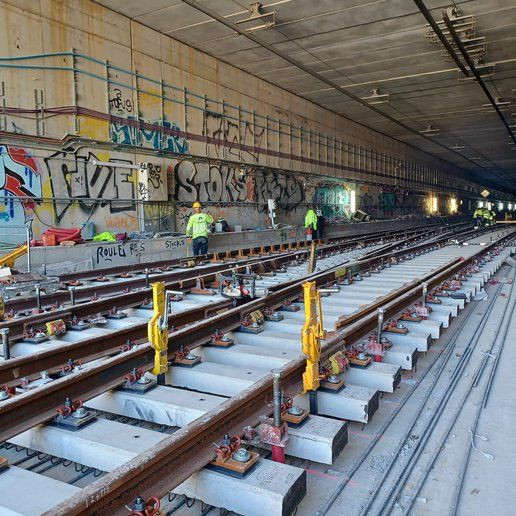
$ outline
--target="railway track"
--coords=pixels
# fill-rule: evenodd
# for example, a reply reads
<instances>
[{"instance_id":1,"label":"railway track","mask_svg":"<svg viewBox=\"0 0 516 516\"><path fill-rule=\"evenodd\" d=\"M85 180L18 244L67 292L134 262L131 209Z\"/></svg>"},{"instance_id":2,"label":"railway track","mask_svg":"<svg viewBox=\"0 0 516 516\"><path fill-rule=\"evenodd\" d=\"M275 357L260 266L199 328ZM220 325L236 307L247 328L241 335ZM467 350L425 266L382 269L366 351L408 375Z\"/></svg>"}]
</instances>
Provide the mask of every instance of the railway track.
<instances>
[{"instance_id":1,"label":"railway track","mask_svg":"<svg viewBox=\"0 0 516 516\"><path fill-rule=\"evenodd\" d=\"M8 317L17 319L27 316L41 316L41 312L51 312L80 303L86 304L93 299L98 302L99 310L104 308L102 302L113 297L131 293L134 298L128 297L126 303L135 303L135 297L143 300L145 293L149 294L149 283L157 278L166 283L167 287L183 289L195 286L197 278L201 273L206 281L213 281L214 276L230 267L251 266L255 263L265 263L269 260L284 261L307 255L307 242L299 242L295 244L287 244L218 253L197 257L177 259L125 266L122 271L112 268L63 275L59 277L59 290L49 294L37 292L5 299ZM426 226L408 231L389 231L351 239L336 239L318 246L321 253L350 249L357 245L368 245L380 241L385 243L385 250L410 243L434 235L452 235L456 232L465 232L471 223L463 222L444 227Z\"/></svg>"},{"instance_id":2,"label":"railway track","mask_svg":"<svg viewBox=\"0 0 516 516\"><path fill-rule=\"evenodd\" d=\"M253 422L263 412L271 393L271 377L266 374L272 362L283 369L282 385L285 392L299 393L299 380L304 360L299 354L299 337L302 321L297 312L285 312L283 322L265 323L267 330L255 335L231 333L241 323L242 309L237 307L215 317L171 334L172 350L189 345L201 345L211 338L214 328L222 329L237 342L232 348L222 349L204 346L195 350L204 361L192 369L173 367L167 383L173 387L158 387L149 393L165 390L178 397L185 388L203 392L210 396L212 409L166 439L157 440L152 453L153 458L143 471L137 464L141 457L136 457L124 467L114 470L56 509L65 513L98 510L118 511L120 501L137 488L146 496L152 487L157 493L166 492L165 485L176 485L209 461L213 455L213 449L205 444L199 447L199 438L203 442L220 439L221 425L227 430L233 426L240 432L246 419ZM468 253L473 260L476 249L469 247L460 250L454 260L446 260L450 255L440 256L438 260L412 269L410 265L432 254L417 256L371 277L341 288L348 291L343 299L341 293L335 292L323 300L324 323L334 327L336 333L325 341L323 347L325 355L341 346L343 336L349 342L359 339L376 327L376 309L383 306L387 317L397 314L401 308L421 297L421 283L426 280L431 288L461 269L465 265L456 257ZM67 390L72 398L80 391L86 400L120 383L130 364L147 369L152 361L152 352L142 345L49 384L3 403L0 408L18 405L18 410L8 415L11 423L8 431L3 425L3 436L8 437L51 415L52 411L43 410L36 420L30 416L30 407L46 405L55 411L56 397ZM378 376L382 376L382 388L388 391L396 389L403 360L410 362L410 369L414 368L418 347L408 348L401 343L394 342L399 351L389 351L391 357L383 365L375 364ZM350 413L350 397L338 407L340 417L366 422L373 416L378 400L378 390L370 386L356 385L355 393L363 392L362 412ZM292 284L273 293L267 299L269 308L277 308L292 296L299 297L299 283L291 279ZM317 273L312 277L320 285L326 285L330 279L335 280L335 270ZM372 297L367 295L367 281L381 278L382 288ZM375 265L372 258L354 264L353 270L360 272ZM371 382L357 377L355 370L348 373L352 378L345 390L351 394L354 382ZM245 306L245 310L264 308L264 300L256 300ZM245 369L247 383L236 375L235 362ZM319 410L329 412L330 401L319 400ZM152 419L144 411L139 407L139 419ZM237 380L222 388L224 377ZM426 337L427 343L436 327L435 321ZM110 404L104 412L117 413L116 409ZM401 267L406 267L401 275L391 274ZM174 467L175 478L171 484L170 467ZM409 270L415 281L407 282ZM423 349L425 338L421 337L419 346ZM367 302L365 307L359 306L364 298ZM14 402L24 397L27 403ZM359 295L354 297L353 291L357 287ZM280 332L275 332L270 326L277 326ZM410 253L421 252L422 247ZM338 432L344 433L343 424ZM152 458L146 453L145 461ZM119 414L125 417L135 415ZM101 388L98 382L102 378Z\"/></svg>"},{"instance_id":3,"label":"railway track","mask_svg":"<svg viewBox=\"0 0 516 516\"><path fill-rule=\"evenodd\" d=\"M10 357L19 357L17 361L0 364L0 385L11 385L23 378L29 381L34 380L43 370L51 374L69 362L82 362L110 354L146 338L149 302L151 296L150 289L137 289L132 292L66 307L62 307L25 317L14 317L0 324L0 330L9 330ZM289 274L277 273L283 265L306 257L308 252L304 250L291 255L283 254L279 256L253 259L249 261L218 265L217 272L207 271L211 265L188 271L192 281L202 280L202 284L209 285L217 279L217 275L247 269L264 275L261 286L275 290L281 279L291 279ZM206 296L188 295L186 302L176 303L177 307L169 321L169 326L178 328L204 318L229 306L231 302L218 296L210 296L206 302ZM419 236L411 236L394 243L384 244L384 240L367 238L367 242L381 242L369 249L366 256L369 264L374 262L375 256L381 261L387 258L387 253L402 253L407 245L422 238ZM23 336L29 331L44 330L46 322L62 320L70 329L63 337L54 336L37 344L25 342ZM347 249L365 245L360 241L328 245L317 251L320 257L332 254L342 248ZM439 230L437 242L443 242L460 229L466 235L470 232L461 224L441 235ZM187 288L182 279L172 283L164 283L169 288L181 289L187 294L193 287ZM123 314L132 316L124 320L116 319ZM341 255L341 265L347 260L347 255ZM24 355L32 355L27 360L20 360ZM272 279L267 274L275 274ZM302 272L298 267L297 274Z\"/></svg>"},{"instance_id":4,"label":"railway track","mask_svg":"<svg viewBox=\"0 0 516 516\"><path fill-rule=\"evenodd\" d=\"M473 320L476 311L471 310L462 318L445 344L428 364L424 372L411 386L382 425L373 432L375 436L350 467L346 469L345 478L335 489L328 499L317 511L318 515L333 514L339 506L346 505L352 514L390 514L395 507L405 513L409 513L438 456L445 451L444 443L465 403L467 396L472 392L470 388L465 390L465 396L454 402L456 412L450 423L442 423L440 416L449 403L450 397L456 395L457 385L477 345L503 285L503 281L489 296L489 304L482 316L482 322L477 330ZM481 368L485 367L487 355L481 352L473 371L477 374L467 374L475 382ZM434 428L439 425L448 426L447 431L439 436L439 441L435 442ZM464 329L473 326L471 338L468 342L463 341ZM486 353L492 353L495 337ZM410 413L410 419L401 416L406 410ZM415 403L417 408L407 408L409 402ZM402 428L402 438L398 437Z\"/></svg>"}]
</instances>

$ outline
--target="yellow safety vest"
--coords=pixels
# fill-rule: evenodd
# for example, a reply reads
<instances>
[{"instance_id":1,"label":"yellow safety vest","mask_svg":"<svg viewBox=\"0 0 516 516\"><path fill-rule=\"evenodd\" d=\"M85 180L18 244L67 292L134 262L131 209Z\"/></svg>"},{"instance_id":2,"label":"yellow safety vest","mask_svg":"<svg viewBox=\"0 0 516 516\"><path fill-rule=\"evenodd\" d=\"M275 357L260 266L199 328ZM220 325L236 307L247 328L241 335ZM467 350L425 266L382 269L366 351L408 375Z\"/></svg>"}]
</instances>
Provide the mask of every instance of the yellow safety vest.
<instances>
[{"instance_id":1,"label":"yellow safety vest","mask_svg":"<svg viewBox=\"0 0 516 516\"><path fill-rule=\"evenodd\" d=\"M189 219L186 230L186 235L195 239L199 237L203 237L207 238L209 232L209 226L213 223L213 219L211 215L202 213L197 214L192 214Z\"/></svg>"}]
</instances>

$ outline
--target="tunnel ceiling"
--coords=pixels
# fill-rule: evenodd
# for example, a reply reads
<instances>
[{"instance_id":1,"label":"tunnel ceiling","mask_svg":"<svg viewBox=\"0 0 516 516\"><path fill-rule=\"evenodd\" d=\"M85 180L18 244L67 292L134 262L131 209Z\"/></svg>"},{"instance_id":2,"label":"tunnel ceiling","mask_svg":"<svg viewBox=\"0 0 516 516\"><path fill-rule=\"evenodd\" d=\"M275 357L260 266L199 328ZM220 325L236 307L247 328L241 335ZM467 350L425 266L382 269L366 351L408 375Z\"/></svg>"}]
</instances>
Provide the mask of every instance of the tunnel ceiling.
<instances>
[{"instance_id":1,"label":"tunnel ceiling","mask_svg":"<svg viewBox=\"0 0 516 516\"><path fill-rule=\"evenodd\" d=\"M425 131L430 141L403 128L350 98L233 30L180 0L95 0L101 4L172 37L324 107L462 167L473 179L514 193L516 172L516 146L479 84L472 76L466 77L450 57L413 0L283 0L261 4L260 18L238 24L266 42L389 115L407 125L416 132ZM455 2L452 10L450 4L434 0L424 0L425 5L465 65L465 61L443 22L443 10L447 9L455 29L506 121L516 136L516 2L512 0L476 0ZM198 2L234 23L251 18L250 3L231 0L202 0Z\"/></svg>"}]
</instances>

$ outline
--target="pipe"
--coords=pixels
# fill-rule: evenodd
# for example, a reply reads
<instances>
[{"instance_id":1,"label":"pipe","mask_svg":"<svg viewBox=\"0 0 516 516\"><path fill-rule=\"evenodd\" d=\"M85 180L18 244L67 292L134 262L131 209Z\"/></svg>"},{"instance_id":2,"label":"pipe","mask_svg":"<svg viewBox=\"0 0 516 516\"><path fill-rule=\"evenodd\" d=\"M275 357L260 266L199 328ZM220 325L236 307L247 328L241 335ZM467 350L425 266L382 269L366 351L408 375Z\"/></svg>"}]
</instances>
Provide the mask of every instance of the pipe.
<instances>
[{"instance_id":1,"label":"pipe","mask_svg":"<svg viewBox=\"0 0 516 516\"><path fill-rule=\"evenodd\" d=\"M476 166L478 166L474 161L430 137L423 134L397 119L372 105L345 89L340 85L308 67L296 59L276 48L254 34L249 32L228 20L214 11L194 0L183 0L184 3L210 17L260 46L320 81L342 94L374 112L384 118L410 132L444 149L448 152L452 152L457 155ZM352 121L378 133L383 134L382 132L372 128L353 119ZM394 137L387 135L390 139ZM461 177L466 179L466 175Z\"/></svg>"},{"instance_id":2,"label":"pipe","mask_svg":"<svg viewBox=\"0 0 516 516\"><path fill-rule=\"evenodd\" d=\"M42 311L41 310L41 288L40 284L35 286L36 302L38 312Z\"/></svg>"},{"instance_id":3,"label":"pipe","mask_svg":"<svg viewBox=\"0 0 516 516\"><path fill-rule=\"evenodd\" d=\"M382 327L384 319L384 309L379 307L378 312L377 333L377 341L380 345L381 342L382 334Z\"/></svg>"},{"instance_id":4,"label":"pipe","mask_svg":"<svg viewBox=\"0 0 516 516\"><path fill-rule=\"evenodd\" d=\"M70 300L71 306L75 306L75 288L74 286L70 286L69 289L70 296Z\"/></svg>"},{"instance_id":5,"label":"pipe","mask_svg":"<svg viewBox=\"0 0 516 516\"><path fill-rule=\"evenodd\" d=\"M438 26L431 14L426 7L422 0L413 0L418 8L432 28L438 37L450 56L454 61L465 76L469 78L469 73L450 44L447 39Z\"/></svg>"},{"instance_id":6,"label":"pipe","mask_svg":"<svg viewBox=\"0 0 516 516\"><path fill-rule=\"evenodd\" d=\"M282 423L281 412L282 397L281 394L281 369L274 369L273 372L273 390L274 412L274 427L280 427Z\"/></svg>"},{"instance_id":7,"label":"pipe","mask_svg":"<svg viewBox=\"0 0 516 516\"><path fill-rule=\"evenodd\" d=\"M2 328L4 329L0 329L0 331L2 338L3 352L4 358L5 360L9 360L11 358L10 354L9 335L9 328Z\"/></svg>"},{"instance_id":8,"label":"pipe","mask_svg":"<svg viewBox=\"0 0 516 516\"><path fill-rule=\"evenodd\" d=\"M359 103L407 130L445 149L478 166L472 160L412 128L399 120L385 113L364 101L359 97L349 92L336 83L313 71L298 61L269 45L264 41L244 30L239 29L239 27L194 1L182 0L186 3L231 28L240 34L250 39L289 62L295 66ZM11 61L32 59L48 57L69 56L83 59L106 67L105 62L80 53L72 52L57 52L53 53L11 57L0 57L0 67L19 69L32 69L68 71L78 74L82 74L117 85L138 93L143 93L175 103L184 104L184 102L176 99L167 97L123 83L74 67L57 67L26 65L5 64L1 61ZM184 91L179 87L157 81L149 77L143 76L138 76L152 83L179 91ZM110 65L109 68L131 76L136 76L132 71ZM227 103L225 105L250 114L255 114ZM189 91L188 94L205 101L205 97ZM188 104L189 107L205 111L205 108L192 104ZM219 113L226 118L237 120L237 118L227 114ZM377 132L384 134L361 123L354 121L354 122ZM465 179L470 180L469 174L458 174ZM398 139L386 134L389 138ZM412 146L405 142L401 142L405 145ZM212 102L220 104L217 100ZM261 115L255 115L264 119ZM281 129L276 132L281 133ZM421 149L414 147L420 151Z\"/></svg>"},{"instance_id":9,"label":"pipe","mask_svg":"<svg viewBox=\"0 0 516 516\"><path fill-rule=\"evenodd\" d=\"M516 144L516 138L496 103L482 78L479 74L469 54L462 41L456 32L446 12L443 12L443 19L454 42L459 49L467 64L479 84L507 130L514 144Z\"/></svg>"}]
</instances>

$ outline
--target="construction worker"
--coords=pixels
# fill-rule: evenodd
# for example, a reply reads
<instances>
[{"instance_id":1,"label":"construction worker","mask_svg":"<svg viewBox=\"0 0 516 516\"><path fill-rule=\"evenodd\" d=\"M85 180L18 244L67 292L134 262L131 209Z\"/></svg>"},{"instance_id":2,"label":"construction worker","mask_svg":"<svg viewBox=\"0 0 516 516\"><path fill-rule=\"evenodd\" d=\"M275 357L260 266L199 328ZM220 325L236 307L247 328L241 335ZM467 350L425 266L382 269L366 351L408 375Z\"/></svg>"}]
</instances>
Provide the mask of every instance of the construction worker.
<instances>
[{"instance_id":1,"label":"construction worker","mask_svg":"<svg viewBox=\"0 0 516 516\"><path fill-rule=\"evenodd\" d=\"M483 209L480 207L478 207L475 211L473 215L473 217L476 221L476 226L478 227L482 227L484 224L483 213Z\"/></svg>"},{"instance_id":2,"label":"construction worker","mask_svg":"<svg viewBox=\"0 0 516 516\"><path fill-rule=\"evenodd\" d=\"M200 203L196 201L193 204L194 213L189 218L186 230L186 234L188 239L188 244L193 243L193 255L196 256L203 255L208 253L208 235L210 232L210 227L213 222L213 217L208 214L202 213L202 207Z\"/></svg>"},{"instance_id":3,"label":"construction worker","mask_svg":"<svg viewBox=\"0 0 516 516\"><path fill-rule=\"evenodd\" d=\"M496 212L493 210L491 210L490 213L490 221L491 225L495 225L496 223Z\"/></svg>"},{"instance_id":4,"label":"construction worker","mask_svg":"<svg viewBox=\"0 0 516 516\"><path fill-rule=\"evenodd\" d=\"M315 206L311 205L306 214L305 218L304 227L308 229L311 229L312 239L315 240L319 237L317 237L318 219L317 214L315 210Z\"/></svg>"},{"instance_id":5,"label":"construction worker","mask_svg":"<svg viewBox=\"0 0 516 516\"><path fill-rule=\"evenodd\" d=\"M482 216L484 220L484 225L486 226L490 225L490 221L491 217L490 215L490 211L487 207L482 209Z\"/></svg>"}]
</instances>

